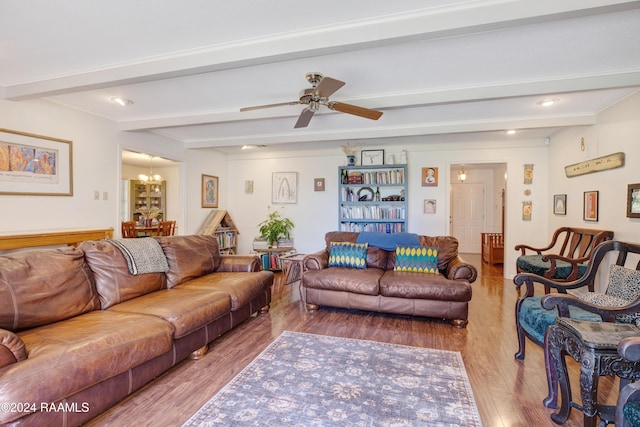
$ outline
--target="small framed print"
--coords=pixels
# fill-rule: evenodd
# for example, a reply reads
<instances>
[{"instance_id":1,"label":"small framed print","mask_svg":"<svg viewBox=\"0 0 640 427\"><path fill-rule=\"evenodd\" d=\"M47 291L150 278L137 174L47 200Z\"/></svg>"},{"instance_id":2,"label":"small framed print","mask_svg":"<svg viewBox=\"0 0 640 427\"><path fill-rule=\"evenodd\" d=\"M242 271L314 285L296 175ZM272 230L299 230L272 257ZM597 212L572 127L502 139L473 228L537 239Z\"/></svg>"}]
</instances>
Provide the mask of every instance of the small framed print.
<instances>
[{"instance_id":1,"label":"small framed print","mask_svg":"<svg viewBox=\"0 0 640 427\"><path fill-rule=\"evenodd\" d=\"M565 194L555 194L554 197L553 213L556 215L566 215L566 205L567 195Z\"/></svg>"},{"instance_id":2,"label":"small framed print","mask_svg":"<svg viewBox=\"0 0 640 427\"><path fill-rule=\"evenodd\" d=\"M325 178L314 178L314 191L325 191Z\"/></svg>"},{"instance_id":3,"label":"small framed print","mask_svg":"<svg viewBox=\"0 0 640 427\"><path fill-rule=\"evenodd\" d=\"M245 193L253 193L253 180L245 180Z\"/></svg>"},{"instance_id":4,"label":"small framed print","mask_svg":"<svg viewBox=\"0 0 640 427\"><path fill-rule=\"evenodd\" d=\"M640 184L628 184L627 201L627 217L632 218L640 218Z\"/></svg>"},{"instance_id":5,"label":"small framed print","mask_svg":"<svg viewBox=\"0 0 640 427\"><path fill-rule=\"evenodd\" d=\"M422 167L422 186L438 186L438 167Z\"/></svg>"},{"instance_id":6,"label":"small framed print","mask_svg":"<svg viewBox=\"0 0 640 427\"><path fill-rule=\"evenodd\" d=\"M599 191L584 191L583 213L583 217L584 221L598 221L599 199Z\"/></svg>"},{"instance_id":7,"label":"small framed print","mask_svg":"<svg viewBox=\"0 0 640 427\"><path fill-rule=\"evenodd\" d=\"M425 200L424 201L424 213L427 214L435 214L436 212L436 207L437 203L435 199L427 199Z\"/></svg>"},{"instance_id":8,"label":"small framed print","mask_svg":"<svg viewBox=\"0 0 640 427\"><path fill-rule=\"evenodd\" d=\"M361 150L361 165L365 166L370 165L384 165L384 149L378 150Z\"/></svg>"},{"instance_id":9,"label":"small framed print","mask_svg":"<svg viewBox=\"0 0 640 427\"><path fill-rule=\"evenodd\" d=\"M218 177L202 174L202 208L218 208Z\"/></svg>"}]
</instances>

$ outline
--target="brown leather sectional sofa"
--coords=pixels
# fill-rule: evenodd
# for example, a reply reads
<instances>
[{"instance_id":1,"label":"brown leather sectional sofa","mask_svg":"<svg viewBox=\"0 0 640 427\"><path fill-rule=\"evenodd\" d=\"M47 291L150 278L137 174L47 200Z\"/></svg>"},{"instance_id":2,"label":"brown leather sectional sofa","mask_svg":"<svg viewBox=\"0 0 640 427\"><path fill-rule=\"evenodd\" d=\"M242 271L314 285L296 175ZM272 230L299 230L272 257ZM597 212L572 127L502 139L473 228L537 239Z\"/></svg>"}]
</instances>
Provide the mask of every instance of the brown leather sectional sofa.
<instances>
[{"instance_id":1,"label":"brown leather sectional sofa","mask_svg":"<svg viewBox=\"0 0 640 427\"><path fill-rule=\"evenodd\" d=\"M367 250L366 269L362 269L328 266L331 242L357 242L359 232L330 232L325 235L326 247L322 251L306 256L303 262L302 286L304 290L307 309L313 311L323 306L449 319L455 327L464 328L468 322L468 304L472 296L471 284L477 277L477 270L458 255L458 240L450 236L418 236L420 245L438 247L438 266L439 274L434 274L394 271L396 256L395 250L383 249L369 244Z\"/></svg>"},{"instance_id":2,"label":"brown leather sectional sofa","mask_svg":"<svg viewBox=\"0 0 640 427\"><path fill-rule=\"evenodd\" d=\"M157 238L170 268L165 272L131 275L121 251L106 240L84 242L77 248L34 250L0 256L0 417L0 425L41 426L76 426L95 416L190 355L196 358L204 353L209 343L255 313L269 311L273 273L261 270L256 256L219 255L217 241L211 236L172 236Z\"/></svg>"}]
</instances>

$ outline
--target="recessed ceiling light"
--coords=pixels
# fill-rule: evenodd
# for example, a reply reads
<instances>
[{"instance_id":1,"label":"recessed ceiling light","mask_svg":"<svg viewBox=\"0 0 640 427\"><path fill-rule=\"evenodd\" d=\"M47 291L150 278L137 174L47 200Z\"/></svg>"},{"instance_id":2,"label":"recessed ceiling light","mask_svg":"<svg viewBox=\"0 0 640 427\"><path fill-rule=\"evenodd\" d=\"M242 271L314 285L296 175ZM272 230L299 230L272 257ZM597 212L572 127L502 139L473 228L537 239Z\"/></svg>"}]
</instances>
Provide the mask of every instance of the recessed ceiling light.
<instances>
[{"instance_id":1,"label":"recessed ceiling light","mask_svg":"<svg viewBox=\"0 0 640 427\"><path fill-rule=\"evenodd\" d=\"M113 97L112 96L111 101L119 105L124 106L132 105L133 103L133 101L119 97Z\"/></svg>"},{"instance_id":2,"label":"recessed ceiling light","mask_svg":"<svg viewBox=\"0 0 640 427\"><path fill-rule=\"evenodd\" d=\"M516 134L516 130L508 130L506 133L509 135L513 135Z\"/></svg>"},{"instance_id":3,"label":"recessed ceiling light","mask_svg":"<svg viewBox=\"0 0 640 427\"><path fill-rule=\"evenodd\" d=\"M559 102L559 99L555 98L547 98L538 102L537 104L542 106L544 107L548 107L553 105Z\"/></svg>"}]
</instances>

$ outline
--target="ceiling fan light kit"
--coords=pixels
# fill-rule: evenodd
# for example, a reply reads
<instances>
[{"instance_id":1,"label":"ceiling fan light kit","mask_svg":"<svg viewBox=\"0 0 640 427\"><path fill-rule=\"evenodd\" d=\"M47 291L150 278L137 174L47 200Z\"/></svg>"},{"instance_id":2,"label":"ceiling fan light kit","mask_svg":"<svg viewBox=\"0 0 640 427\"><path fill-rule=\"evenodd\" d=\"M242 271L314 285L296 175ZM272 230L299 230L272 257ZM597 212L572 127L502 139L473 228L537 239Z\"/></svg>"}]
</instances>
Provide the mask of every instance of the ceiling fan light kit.
<instances>
[{"instance_id":1,"label":"ceiling fan light kit","mask_svg":"<svg viewBox=\"0 0 640 427\"><path fill-rule=\"evenodd\" d=\"M299 104L308 105L302 111L294 127L299 128L307 127L312 117L320 108L320 106L325 106L332 110L357 116L373 120L377 120L382 116L382 112L349 104L333 101L329 101L329 97L346 84L339 80L329 77L325 77L320 73L314 72L306 74L306 78L313 87L304 89L300 92L299 101L294 101L241 108L241 112L265 108Z\"/></svg>"}]
</instances>

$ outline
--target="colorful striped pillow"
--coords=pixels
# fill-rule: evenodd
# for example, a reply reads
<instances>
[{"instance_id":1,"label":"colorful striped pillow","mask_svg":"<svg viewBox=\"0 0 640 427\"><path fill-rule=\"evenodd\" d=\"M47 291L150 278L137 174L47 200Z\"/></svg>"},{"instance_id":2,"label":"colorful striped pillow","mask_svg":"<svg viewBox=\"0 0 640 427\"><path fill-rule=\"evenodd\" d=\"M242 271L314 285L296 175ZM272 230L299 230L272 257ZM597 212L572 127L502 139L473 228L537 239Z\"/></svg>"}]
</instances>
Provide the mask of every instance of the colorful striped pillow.
<instances>
[{"instance_id":1,"label":"colorful striped pillow","mask_svg":"<svg viewBox=\"0 0 640 427\"><path fill-rule=\"evenodd\" d=\"M331 242L330 249L329 266L342 267L361 269L366 269L366 260L368 244L364 243L336 242Z\"/></svg>"},{"instance_id":2,"label":"colorful striped pillow","mask_svg":"<svg viewBox=\"0 0 640 427\"><path fill-rule=\"evenodd\" d=\"M434 274L438 274L438 247L422 246L402 246L398 245L396 248L396 258L394 270L396 271L425 273Z\"/></svg>"}]
</instances>

